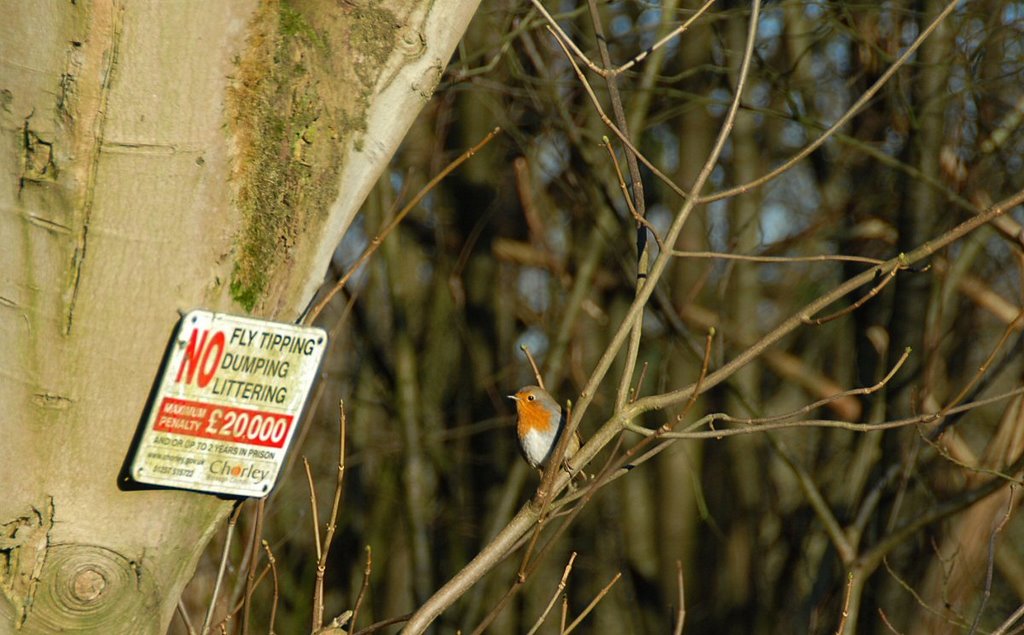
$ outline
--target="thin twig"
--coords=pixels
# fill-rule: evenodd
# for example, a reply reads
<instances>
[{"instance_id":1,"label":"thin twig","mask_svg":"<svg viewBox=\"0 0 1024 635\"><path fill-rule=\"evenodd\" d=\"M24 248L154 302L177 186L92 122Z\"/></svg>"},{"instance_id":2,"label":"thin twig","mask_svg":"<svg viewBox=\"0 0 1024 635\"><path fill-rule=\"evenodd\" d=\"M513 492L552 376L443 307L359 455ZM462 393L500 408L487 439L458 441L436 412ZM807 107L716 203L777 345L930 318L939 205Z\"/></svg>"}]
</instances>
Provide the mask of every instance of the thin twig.
<instances>
[{"instance_id":1,"label":"thin twig","mask_svg":"<svg viewBox=\"0 0 1024 635\"><path fill-rule=\"evenodd\" d=\"M310 493L310 500L314 533L314 541L316 549L316 573L317 579L322 579L322 573L319 569L319 564L323 556L323 550L320 535L317 497L310 466L307 456L302 457ZM312 611L312 631L316 633L322 626L323 609L322 586L315 584Z\"/></svg>"},{"instance_id":2,"label":"thin twig","mask_svg":"<svg viewBox=\"0 0 1024 635\"><path fill-rule=\"evenodd\" d=\"M677 422L683 420L696 403L697 399L701 392L700 388L707 375L709 367L713 341L717 330L713 327L708 330L705 340L705 346L700 373L699 373L691 399L687 403L682 413L676 419Z\"/></svg>"},{"instance_id":3,"label":"thin twig","mask_svg":"<svg viewBox=\"0 0 1024 635\"><path fill-rule=\"evenodd\" d=\"M803 492L808 504L822 525L840 560L846 568L852 566L857 555L856 548L851 542L814 479L806 470L786 449L774 436L768 435L768 439L785 464L789 467L797 482ZM851 574L849 585L853 579Z\"/></svg>"},{"instance_id":4,"label":"thin twig","mask_svg":"<svg viewBox=\"0 0 1024 635\"><path fill-rule=\"evenodd\" d=\"M714 413L706 416L695 422L682 432L671 433L673 426L685 418L687 412L695 402L696 396L700 394L700 386L708 371L708 362L711 352L711 343L714 333L714 328L708 336L700 372L685 410L671 422L653 430L630 423L626 423L626 428L644 435L668 438L689 438L688 433L704 425L710 425L713 431L708 434L720 438L719 431L715 429L715 422L738 423L758 427L749 429L760 431L775 429L771 424L795 418L824 406L834 400L854 395L869 394L880 389L889 382L906 361L911 349L906 347L893 367L880 382L871 386L846 390L838 394L821 399L789 413L755 419L747 418L738 418L722 413ZM852 429L861 431L869 429L863 426L888 424L865 424L845 422ZM914 418L900 425L923 422L918 418ZM821 427L836 427L828 424ZM935 417L929 414L921 417ZM805 421L800 424L811 424Z\"/></svg>"},{"instance_id":5,"label":"thin twig","mask_svg":"<svg viewBox=\"0 0 1024 635\"><path fill-rule=\"evenodd\" d=\"M561 613L559 631L560 635L561 634L565 633L566 625L568 614L568 597L564 595L562 596Z\"/></svg>"},{"instance_id":6,"label":"thin twig","mask_svg":"<svg viewBox=\"0 0 1024 635\"><path fill-rule=\"evenodd\" d=\"M222 631L226 630L226 624L233 619L239 614L243 607L244 602L241 598L228 613L227 612L221 620L215 626L211 627ZM268 563L261 570L255 581L255 588L258 588L264 579L271 572L271 567Z\"/></svg>"},{"instance_id":7,"label":"thin twig","mask_svg":"<svg viewBox=\"0 0 1024 635\"><path fill-rule=\"evenodd\" d=\"M781 263L785 264L794 263L819 262L847 262L862 263L872 265L882 265L885 261L878 259L860 256L844 255L786 256L769 256L749 255L720 252L673 250L671 252L674 257L685 258L734 260L761 263Z\"/></svg>"},{"instance_id":8,"label":"thin twig","mask_svg":"<svg viewBox=\"0 0 1024 635\"><path fill-rule=\"evenodd\" d=\"M685 596L683 566L681 560L676 560L677 574L678 598L679 605L677 610L676 621L673 633L675 635L681 635L683 630L685 619Z\"/></svg>"},{"instance_id":9,"label":"thin twig","mask_svg":"<svg viewBox=\"0 0 1024 635\"><path fill-rule=\"evenodd\" d=\"M833 428L858 432L868 432L876 430L889 430L908 426L933 423L941 419L940 415L932 413L877 423L855 423L830 419L810 419L802 421L788 421L738 428L715 429L704 431L694 429L717 421L732 421L730 416L720 413L714 413L701 418L682 432L660 432L629 423L624 426L627 430L648 436L656 435L660 438L683 438L687 439L708 438L718 439L741 434L757 434L769 430L781 430L789 428ZM946 415L963 413L1024 393L1024 387L1020 387L955 408Z\"/></svg>"},{"instance_id":10,"label":"thin twig","mask_svg":"<svg viewBox=\"0 0 1024 635\"><path fill-rule=\"evenodd\" d=\"M336 483L331 511L323 544L320 550L319 545L319 536L317 539L319 555L316 570L316 577L314 591L314 606L315 610L314 631L322 627L323 623L324 605L323 585L331 546L337 525L337 515L339 511L344 482L345 466L346 431L346 418L343 400L339 402L339 424L340 432ZM316 504L314 500L314 522L316 522ZM308 462L306 462L307 476L310 476ZM313 483L310 481L311 493Z\"/></svg>"},{"instance_id":11,"label":"thin twig","mask_svg":"<svg viewBox=\"0 0 1024 635\"><path fill-rule=\"evenodd\" d=\"M229 517L224 547L222 553L214 588L203 624L201 631L201 635L207 635L215 608L226 568L235 527L244 500L239 500L235 502L234 507Z\"/></svg>"},{"instance_id":12,"label":"thin twig","mask_svg":"<svg viewBox=\"0 0 1024 635\"><path fill-rule=\"evenodd\" d=\"M252 597L255 586L256 569L258 561L264 516L266 499L261 497L257 502L253 529L248 546L250 547L249 560L246 576L245 588L241 613L241 635L248 635L249 617Z\"/></svg>"},{"instance_id":13,"label":"thin twig","mask_svg":"<svg viewBox=\"0 0 1024 635\"><path fill-rule=\"evenodd\" d=\"M882 608L879 608L878 611L881 619L887 628L895 635L902 635L891 623L887 616Z\"/></svg>"},{"instance_id":14,"label":"thin twig","mask_svg":"<svg viewBox=\"0 0 1024 635\"><path fill-rule=\"evenodd\" d=\"M969 631L967 635L974 635L977 631L980 620L989 599L990 599L997 545L997 538L1008 522L1012 514L1014 506L1014 495L1015 487L1010 485L1006 512L989 537L988 552L988 559L985 584L981 601L976 614Z\"/></svg>"},{"instance_id":15,"label":"thin twig","mask_svg":"<svg viewBox=\"0 0 1024 635\"><path fill-rule=\"evenodd\" d=\"M573 631L597 605L607 594L622 576L621 572L617 572L610 582L603 588L580 614L576 618L569 626L564 629L563 633L567 635Z\"/></svg>"},{"instance_id":16,"label":"thin twig","mask_svg":"<svg viewBox=\"0 0 1024 635\"><path fill-rule=\"evenodd\" d=\"M534 530L532 534L520 568L513 583L480 624L473 630L473 635L480 635L501 612L511 599L523 586L528 579L600 487L608 479L609 467L617 451L613 450L605 467L594 480L578 497L583 499L566 515L564 520L534 558L530 557L538 541L541 529L548 519L547 510L549 505L546 501L540 504L534 520ZM544 485L527 508L531 510L538 509L538 499L541 495L540 491ZM509 547L508 553L522 545L521 539ZM554 461L554 457L558 452L558 446L549 461ZM566 479L572 479L571 473Z\"/></svg>"},{"instance_id":17,"label":"thin twig","mask_svg":"<svg viewBox=\"0 0 1024 635\"><path fill-rule=\"evenodd\" d=\"M751 425L761 425L767 423L792 419L822 407L836 400L854 396L865 396L876 392L887 385L907 360L912 351L911 347L906 347L900 357L886 375L878 382L872 386L850 389L813 402L795 410L782 414L758 418L740 418L728 417L720 420L732 423L741 423Z\"/></svg>"},{"instance_id":18,"label":"thin twig","mask_svg":"<svg viewBox=\"0 0 1024 635\"><path fill-rule=\"evenodd\" d=\"M684 32L713 5L715 0L708 0L687 20L650 47L641 52L625 63L613 69L607 63L605 68L600 67L582 52L562 29L551 15L538 0L530 0L544 17L552 29L556 30L558 34L568 42L576 55L589 69L605 78L614 77L628 70L644 59L653 52Z\"/></svg>"},{"instance_id":19,"label":"thin twig","mask_svg":"<svg viewBox=\"0 0 1024 635\"><path fill-rule=\"evenodd\" d=\"M182 598L179 598L177 605L176 612L180 617L186 630L189 635L197 635L192 625Z\"/></svg>"},{"instance_id":20,"label":"thin twig","mask_svg":"<svg viewBox=\"0 0 1024 635\"><path fill-rule=\"evenodd\" d=\"M554 484L555 476L559 471L561 460L570 437L564 428L542 474L541 483L527 508L536 513L532 526L532 532L514 581L499 600L472 632L472 635L481 635L500 614L508 603L524 585L544 557L582 507L578 505L535 557L532 557L540 536L541 531L549 519L548 512L550 505L550 493L555 490ZM510 553L522 545L523 540L518 540L506 551ZM571 401L566 406L566 420L571 415ZM567 478L572 479L572 473Z\"/></svg>"},{"instance_id":21,"label":"thin twig","mask_svg":"<svg viewBox=\"0 0 1024 635\"><path fill-rule=\"evenodd\" d=\"M458 157L431 179L372 241L357 260L334 286L305 318L304 323L308 325L313 323L330 301L345 285L352 276L376 251L382 243L431 190L454 170L484 147L501 131L501 127L496 127L484 137L484 139Z\"/></svg>"},{"instance_id":22,"label":"thin twig","mask_svg":"<svg viewBox=\"0 0 1024 635\"><path fill-rule=\"evenodd\" d=\"M535 376L538 385L542 390L546 390L543 379L535 360L532 355L527 346L524 344L520 346L520 348L527 358Z\"/></svg>"},{"instance_id":23,"label":"thin twig","mask_svg":"<svg viewBox=\"0 0 1024 635\"><path fill-rule=\"evenodd\" d=\"M525 581L525 577L517 575L515 580L506 592L492 608L476 628L471 633L471 635L482 635L490 625L494 621Z\"/></svg>"},{"instance_id":24,"label":"thin twig","mask_svg":"<svg viewBox=\"0 0 1024 635\"><path fill-rule=\"evenodd\" d=\"M372 550L370 545L365 545L366 557L366 563L364 569L362 582L353 608L348 630L355 633L357 625L356 621L361 606L367 592L372 571Z\"/></svg>"},{"instance_id":25,"label":"thin twig","mask_svg":"<svg viewBox=\"0 0 1024 635\"><path fill-rule=\"evenodd\" d=\"M934 423L944 417L938 413L928 413L906 418L876 423L861 423L838 420L823 419L760 423L741 428L712 429L707 431L701 431L696 429L716 422L739 423L742 422L724 413L711 413L696 421L684 431L676 432L662 432L630 423L621 424L626 429L648 437L657 437L663 439L718 439L745 434L762 433L766 431L801 427L842 429L857 432L865 432L894 429L907 426ZM945 416L962 413L1024 393L1024 387L1018 387L995 396L961 405L947 412Z\"/></svg>"},{"instance_id":26,"label":"thin twig","mask_svg":"<svg viewBox=\"0 0 1024 635\"><path fill-rule=\"evenodd\" d=\"M638 54L633 58L625 63L610 71L613 75L621 74L643 60L656 50L684 32L714 4L715 0L707 0L693 15L671 32L660 39L650 47Z\"/></svg>"},{"instance_id":27,"label":"thin twig","mask_svg":"<svg viewBox=\"0 0 1024 635\"><path fill-rule=\"evenodd\" d=\"M523 554L516 576L515 584L520 585L526 582L529 567L532 563L531 558L538 542L540 533L544 526L546 519L544 512L547 510L542 510L539 515L535 526L526 549Z\"/></svg>"},{"instance_id":28,"label":"thin twig","mask_svg":"<svg viewBox=\"0 0 1024 635\"><path fill-rule=\"evenodd\" d=\"M268 634L273 635L277 608L279 600L279 583L276 565L276 561L271 550L268 542L263 539L262 545L267 554L269 566L272 572L273 588L273 595L269 620Z\"/></svg>"},{"instance_id":29,"label":"thin twig","mask_svg":"<svg viewBox=\"0 0 1024 635\"><path fill-rule=\"evenodd\" d=\"M1024 322L1024 310L1022 310L1013 321L1004 330L1003 334L990 353L971 379L949 404L949 406L955 406L970 393L971 389L978 383L987 371L998 353L1012 334L1019 328L1021 323Z\"/></svg>"},{"instance_id":30,"label":"thin twig","mask_svg":"<svg viewBox=\"0 0 1024 635\"><path fill-rule=\"evenodd\" d=\"M874 287L866 294L850 305L831 314L818 318L806 318L806 324L821 325L836 320L857 310L867 302L874 297L892 281L895 279L897 272L902 268L898 267L888 273L880 283Z\"/></svg>"},{"instance_id":31,"label":"thin twig","mask_svg":"<svg viewBox=\"0 0 1024 635\"><path fill-rule=\"evenodd\" d=\"M629 139L607 115L604 111L596 94L579 67L574 60L565 44L555 31L547 27L560 46L584 87L596 111L604 124L611 130L624 146L634 153L638 160L642 163L665 185L684 200L690 198L689 194L676 184L670 177L665 174L638 150Z\"/></svg>"},{"instance_id":32,"label":"thin twig","mask_svg":"<svg viewBox=\"0 0 1024 635\"><path fill-rule=\"evenodd\" d=\"M318 501L309 462L307 458L302 456L310 494L310 501L312 513L314 534L317 562L322 556L322 545L319 530Z\"/></svg>"},{"instance_id":33,"label":"thin twig","mask_svg":"<svg viewBox=\"0 0 1024 635\"><path fill-rule=\"evenodd\" d=\"M563 593L566 587L568 577L572 569L575 560L577 556L577 552L572 552L555 591L546 607L526 635L534 635L544 622L557 600Z\"/></svg>"},{"instance_id":34,"label":"thin twig","mask_svg":"<svg viewBox=\"0 0 1024 635\"><path fill-rule=\"evenodd\" d=\"M367 635L378 631L388 626L408 621L412 617L413 613L408 613L403 615L382 620L370 625L366 628L355 632L353 635Z\"/></svg>"},{"instance_id":35,"label":"thin twig","mask_svg":"<svg viewBox=\"0 0 1024 635\"><path fill-rule=\"evenodd\" d=\"M602 136L603 145L609 153L618 182L629 212L637 224L647 228L651 233L659 247L659 250L664 250L664 245L655 227L643 216L638 212L630 195L614 151L607 136Z\"/></svg>"},{"instance_id":36,"label":"thin twig","mask_svg":"<svg viewBox=\"0 0 1024 635\"><path fill-rule=\"evenodd\" d=\"M631 397L630 402L631 403L635 402L639 397L643 383L645 379L648 368L648 362L644 361L641 367L641 370Z\"/></svg>"},{"instance_id":37,"label":"thin twig","mask_svg":"<svg viewBox=\"0 0 1024 635\"><path fill-rule=\"evenodd\" d=\"M1006 635L1007 631L1018 621L1024 616L1024 604L1021 604L998 628L992 631L991 635Z\"/></svg>"},{"instance_id":38,"label":"thin twig","mask_svg":"<svg viewBox=\"0 0 1024 635\"><path fill-rule=\"evenodd\" d=\"M915 587L913 583L900 576L893 568L887 556L882 561L885 570L900 587L911 596L914 600L924 611L940 620L948 622L949 624L964 628L969 627L966 623L959 619L959 615L952 616L947 612L934 607L927 602L921 595ZM933 540L932 545L936 552L938 549Z\"/></svg>"},{"instance_id":39,"label":"thin twig","mask_svg":"<svg viewBox=\"0 0 1024 635\"><path fill-rule=\"evenodd\" d=\"M530 171L527 159L518 156L513 163L516 187L525 220L532 240L540 243L544 250L549 254L553 252L550 246L541 216L538 212L534 200L534 187L530 179Z\"/></svg>"},{"instance_id":40,"label":"thin twig","mask_svg":"<svg viewBox=\"0 0 1024 635\"><path fill-rule=\"evenodd\" d=\"M853 586L854 578L854 574L849 571L841 617L836 631L836 635L841 635L844 630L846 622L849 616L849 609Z\"/></svg>"}]
</instances>

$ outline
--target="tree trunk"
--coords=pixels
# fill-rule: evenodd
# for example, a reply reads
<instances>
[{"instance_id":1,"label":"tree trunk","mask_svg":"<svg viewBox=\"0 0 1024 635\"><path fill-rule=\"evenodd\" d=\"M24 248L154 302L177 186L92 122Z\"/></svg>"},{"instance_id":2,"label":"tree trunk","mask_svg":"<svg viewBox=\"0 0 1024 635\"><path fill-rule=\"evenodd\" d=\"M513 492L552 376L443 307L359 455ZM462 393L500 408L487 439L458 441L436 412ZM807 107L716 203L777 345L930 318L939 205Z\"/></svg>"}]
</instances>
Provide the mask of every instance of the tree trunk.
<instances>
[{"instance_id":1,"label":"tree trunk","mask_svg":"<svg viewBox=\"0 0 1024 635\"><path fill-rule=\"evenodd\" d=\"M133 488L119 477L178 314L196 307L295 321L315 292L337 243L438 80L478 1L443 2L399 0L377 3L179 1L136 3L95 0L75 3L30 2L7 5L0 29L0 164L7 175L0 186L0 412L4 412L0 457L0 632L163 632L205 545L231 506L226 499L182 491Z\"/></svg>"}]
</instances>

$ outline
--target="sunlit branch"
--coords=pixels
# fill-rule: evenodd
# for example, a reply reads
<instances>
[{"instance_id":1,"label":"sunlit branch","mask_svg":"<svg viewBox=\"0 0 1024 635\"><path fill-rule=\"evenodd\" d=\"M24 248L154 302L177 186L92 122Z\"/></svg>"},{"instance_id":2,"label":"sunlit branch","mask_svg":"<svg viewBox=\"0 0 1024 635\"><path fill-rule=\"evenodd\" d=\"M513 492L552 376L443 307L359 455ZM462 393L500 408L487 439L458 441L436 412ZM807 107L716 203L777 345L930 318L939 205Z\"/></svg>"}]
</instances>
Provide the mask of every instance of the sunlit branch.
<instances>
[{"instance_id":1,"label":"sunlit branch","mask_svg":"<svg viewBox=\"0 0 1024 635\"><path fill-rule=\"evenodd\" d=\"M425 185L378 235L373 238L367 247L357 260L334 286L303 320L303 324L312 324L332 299L345 285L348 281L377 250L385 238L393 232L409 213L415 209L422 199L453 171L463 163L477 153L501 132L501 127L496 127L484 137L481 141L458 157L444 168Z\"/></svg>"},{"instance_id":2,"label":"sunlit branch","mask_svg":"<svg viewBox=\"0 0 1024 635\"><path fill-rule=\"evenodd\" d=\"M999 522L990 535L988 543L988 554L985 583L980 604L976 612L975 618L967 635L974 635L977 631L982 615L990 597L996 556L997 538L1009 521L1015 505L1014 500L1015 486L1010 486L1006 511Z\"/></svg>"},{"instance_id":3,"label":"sunlit branch","mask_svg":"<svg viewBox=\"0 0 1024 635\"><path fill-rule=\"evenodd\" d=\"M706 382L708 388L715 386L754 359L783 337L803 325L812 316L843 297L875 279L880 275L888 275L897 268L903 268L928 257L980 227L1005 214L1024 201L1024 189L991 206L983 213L970 218L936 238L925 243L907 254L901 254L879 266L852 277L828 293L824 294L793 314L751 346L714 372L709 375ZM618 416L617 420L625 422L646 411L662 409L690 398L694 387L690 385L675 391L646 397L638 400ZM616 432L610 429L606 434L610 437Z\"/></svg>"},{"instance_id":4,"label":"sunlit branch","mask_svg":"<svg viewBox=\"0 0 1024 635\"><path fill-rule=\"evenodd\" d=\"M721 252L672 250L672 256L681 258L733 260L762 263L780 263L784 264L814 262L850 262L877 265L884 264L884 260L860 256L840 255L792 256L763 256L738 254Z\"/></svg>"},{"instance_id":5,"label":"sunlit branch","mask_svg":"<svg viewBox=\"0 0 1024 635\"><path fill-rule=\"evenodd\" d=\"M572 632L576 628L607 594L616 583L622 576L621 572L617 572L610 582L601 590L576 619L562 630L563 635L567 635Z\"/></svg>"},{"instance_id":6,"label":"sunlit branch","mask_svg":"<svg viewBox=\"0 0 1024 635\"><path fill-rule=\"evenodd\" d=\"M609 154L622 193L628 209L633 219L640 225L648 229L651 233L659 247L660 250L664 250L664 246L659 235L653 225L643 216L639 213L634 205L626 184L616 156L607 136L602 137L603 144Z\"/></svg>"},{"instance_id":7,"label":"sunlit branch","mask_svg":"<svg viewBox=\"0 0 1024 635\"><path fill-rule=\"evenodd\" d=\"M527 358L539 387L546 390L542 375L535 360L527 346L524 344L520 346L520 348Z\"/></svg>"},{"instance_id":8,"label":"sunlit branch","mask_svg":"<svg viewBox=\"0 0 1024 635\"><path fill-rule=\"evenodd\" d=\"M614 77L628 70L643 60L649 55L683 33L713 5L716 0L708 0L688 19L648 48L641 52L625 63L615 68L603 68L591 60L581 51L564 31L553 17L544 7L539 0L531 0L532 5L545 17L550 29L556 31L559 36L566 41L572 51L586 67L605 78Z\"/></svg>"},{"instance_id":9,"label":"sunlit branch","mask_svg":"<svg viewBox=\"0 0 1024 635\"><path fill-rule=\"evenodd\" d=\"M901 270L901 266L891 270L883 279L880 283L870 289L867 293L850 305L831 314L818 318L805 317L806 324L822 325L828 322L833 321L851 313L858 309L883 290L891 281L895 279L897 272Z\"/></svg>"},{"instance_id":10,"label":"sunlit branch","mask_svg":"<svg viewBox=\"0 0 1024 635\"><path fill-rule=\"evenodd\" d=\"M892 429L935 422L945 416L965 412L1018 395L1024 394L1024 386L1000 394L993 397L960 405L943 414L935 413L928 413L906 418L876 423L858 423L838 420L818 419L747 424L724 413L713 413L699 419L685 430L678 432L662 432L627 422L623 428L642 435L670 439L717 439L745 434L755 434L773 430L804 427L831 428L860 432ZM697 429L717 422L743 424L743 428L725 428L702 431Z\"/></svg>"},{"instance_id":11,"label":"sunlit branch","mask_svg":"<svg viewBox=\"0 0 1024 635\"><path fill-rule=\"evenodd\" d=\"M550 31L563 51L588 95L598 115L602 121L615 135L624 146L632 152L636 158L670 189L685 200L689 198L688 194L641 153L631 141L606 114L590 84L570 53L563 39L549 27Z\"/></svg>"},{"instance_id":12,"label":"sunlit branch","mask_svg":"<svg viewBox=\"0 0 1024 635\"><path fill-rule=\"evenodd\" d=\"M557 586L549 602L530 630L527 633L527 635L534 635L544 622L557 600L564 592L567 584L567 580L577 556L577 552L572 552Z\"/></svg>"}]
</instances>

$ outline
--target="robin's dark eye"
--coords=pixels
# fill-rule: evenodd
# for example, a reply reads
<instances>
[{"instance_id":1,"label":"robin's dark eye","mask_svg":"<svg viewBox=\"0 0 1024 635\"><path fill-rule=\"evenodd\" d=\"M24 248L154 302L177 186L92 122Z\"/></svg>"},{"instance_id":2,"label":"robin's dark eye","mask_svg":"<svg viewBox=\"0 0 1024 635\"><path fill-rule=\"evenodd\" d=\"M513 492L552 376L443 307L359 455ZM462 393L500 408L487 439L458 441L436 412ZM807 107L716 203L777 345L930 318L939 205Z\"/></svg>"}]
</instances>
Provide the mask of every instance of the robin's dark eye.
<instances>
[{"instance_id":1,"label":"robin's dark eye","mask_svg":"<svg viewBox=\"0 0 1024 635\"><path fill-rule=\"evenodd\" d=\"M528 401L533 401L535 400L535 396L531 394L527 397Z\"/></svg>"}]
</instances>

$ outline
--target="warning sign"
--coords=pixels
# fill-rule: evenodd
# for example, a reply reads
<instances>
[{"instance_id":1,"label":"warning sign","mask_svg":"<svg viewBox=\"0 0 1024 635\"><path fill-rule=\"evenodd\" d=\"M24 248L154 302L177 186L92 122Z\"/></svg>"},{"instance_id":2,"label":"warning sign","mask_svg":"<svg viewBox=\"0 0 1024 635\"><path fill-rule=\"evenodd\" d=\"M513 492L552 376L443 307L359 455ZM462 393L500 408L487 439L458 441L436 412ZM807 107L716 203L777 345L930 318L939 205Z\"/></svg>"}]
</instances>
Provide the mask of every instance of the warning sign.
<instances>
[{"instance_id":1,"label":"warning sign","mask_svg":"<svg viewBox=\"0 0 1024 635\"><path fill-rule=\"evenodd\" d=\"M132 464L132 476L138 482L249 497L264 497L273 488L328 342L324 330L195 310L184 316L175 337Z\"/></svg>"}]
</instances>

